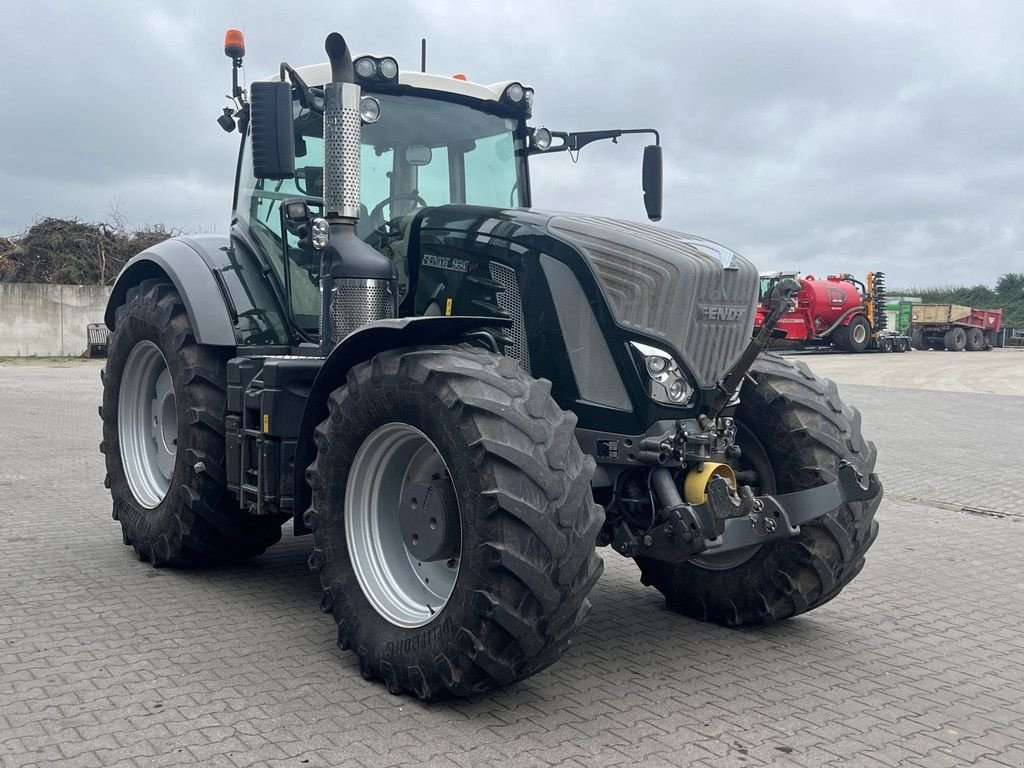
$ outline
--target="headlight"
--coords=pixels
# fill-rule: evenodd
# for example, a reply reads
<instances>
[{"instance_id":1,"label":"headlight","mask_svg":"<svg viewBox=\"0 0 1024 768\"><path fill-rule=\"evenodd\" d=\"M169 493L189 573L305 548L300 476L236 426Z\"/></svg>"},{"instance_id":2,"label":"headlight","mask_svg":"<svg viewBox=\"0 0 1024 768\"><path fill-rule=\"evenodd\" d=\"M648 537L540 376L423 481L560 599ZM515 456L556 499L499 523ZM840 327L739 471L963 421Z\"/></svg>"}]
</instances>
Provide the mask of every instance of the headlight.
<instances>
[{"instance_id":1,"label":"headlight","mask_svg":"<svg viewBox=\"0 0 1024 768\"><path fill-rule=\"evenodd\" d=\"M659 356L653 355L646 358L646 366L649 373L653 376L660 374L667 368L669 362L666 358Z\"/></svg>"},{"instance_id":2,"label":"headlight","mask_svg":"<svg viewBox=\"0 0 1024 768\"><path fill-rule=\"evenodd\" d=\"M379 65L380 74L386 79L390 80L396 78L399 72L399 67L397 61L393 58L387 57L380 60Z\"/></svg>"},{"instance_id":3,"label":"headlight","mask_svg":"<svg viewBox=\"0 0 1024 768\"><path fill-rule=\"evenodd\" d=\"M372 78L377 72L377 63L375 59L367 55L356 60L354 64L354 71L360 78L368 79Z\"/></svg>"},{"instance_id":4,"label":"headlight","mask_svg":"<svg viewBox=\"0 0 1024 768\"><path fill-rule=\"evenodd\" d=\"M646 387L648 395L657 402L673 405L684 405L688 403L694 391L678 363L670 353L655 347L638 342L629 342L629 346L642 372L646 373Z\"/></svg>"},{"instance_id":5,"label":"headlight","mask_svg":"<svg viewBox=\"0 0 1024 768\"><path fill-rule=\"evenodd\" d=\"M391 57L376 58L372 56L362 56L354 61L354 72L359 79L365 81L397 81L399 74L399 66L397 60Z\"/></svg>"},{"instance_id":6,"label":"headlight","mask_svg":"<svg viewBox=\"0 0 1024 768\"><path fill-rule=\"evenodd\" d=\"M531 145L539 151L545 151L551 146L552 140L552 132L548 129L543 127L539 127L532 130L530 137Z\"/></svg>"},{"instance_id":7,"label":"headlight","mask_svg":"<svg viewBox=\"0 0 1024 768\"><path fill-rule=\"evenodd\" d=\"M360 116L363 123L370 124L374 123L380 118L380 104L378 100L371 96L363 96L360 101Z\"/></svg>"},{"instance_id":8,"label":"headlight","mask_svg":"<svg viewBox=\"0 0 1024 768\"><path fill-rule=\"evenodd\" d=\"M327 246L329 238L329 224L325 218L317 217L310 222L311 232L311 241L314 248L318 250L323 250Z\"/></svg>"}]
</instances>

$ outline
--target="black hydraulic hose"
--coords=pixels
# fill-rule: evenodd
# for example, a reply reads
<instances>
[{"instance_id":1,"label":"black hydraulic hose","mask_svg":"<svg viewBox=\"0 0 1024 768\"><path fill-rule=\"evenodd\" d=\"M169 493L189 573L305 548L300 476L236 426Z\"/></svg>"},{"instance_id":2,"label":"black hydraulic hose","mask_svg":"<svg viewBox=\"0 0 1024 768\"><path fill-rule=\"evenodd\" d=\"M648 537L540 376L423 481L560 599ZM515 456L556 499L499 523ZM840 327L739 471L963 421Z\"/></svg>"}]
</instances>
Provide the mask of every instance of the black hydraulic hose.
<instances>
[{"instance_id":1,"label":"black hydraulic hose","mask_svg":"<svg viewBox=\"0 0 1024 768\"><path fill-rule=\"evenodd\" d=\"M819 339L827 336L847 318L864 309L862 305L861 306L853 307L845 312L830 326L824 331L818 334Z\"/></svg>"},{"instance_id":2,"label":"black hydraulic hose","mask_svg":"<svg viewBox=\"0 0 1024 768\"><path fill-rule=\"evenodd\" d=\"M783 278L773 288L769 297L771 311L760 328L719 386L720 393L709 409L707 416L713 421L728 404L757 357L767 346L776 325L783 315L791 306L800 289L800 283L791 278Z\"/></svg>"}]
</instances>

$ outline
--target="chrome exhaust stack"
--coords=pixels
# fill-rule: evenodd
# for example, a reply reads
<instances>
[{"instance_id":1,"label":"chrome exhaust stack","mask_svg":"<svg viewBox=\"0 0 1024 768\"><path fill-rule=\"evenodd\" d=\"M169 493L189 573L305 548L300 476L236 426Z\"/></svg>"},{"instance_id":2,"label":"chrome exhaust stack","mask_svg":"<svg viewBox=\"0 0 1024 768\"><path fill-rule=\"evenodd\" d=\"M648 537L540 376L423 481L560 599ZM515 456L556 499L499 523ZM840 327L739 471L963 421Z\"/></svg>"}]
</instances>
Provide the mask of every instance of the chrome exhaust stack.
<instances>
[{"instance_id":1,"label":"chrome exhaust stack","mask_svg":"<svg viewBox=\"0 0 1024 768\"><path fill-rule=\"evenodd\" d=\"M355 231L360 214L360 149L361 127L360 108L361 88L355 83L351 53L343 37L333 32L324 42L332 70L332 81L325 86L324 125L324 215L328 225L328 242L321 255L321 350L326 355L346 336L367 323L397 316L397 278L393 265L386 257L359 239Z\"/></svg>"}]
</instances>

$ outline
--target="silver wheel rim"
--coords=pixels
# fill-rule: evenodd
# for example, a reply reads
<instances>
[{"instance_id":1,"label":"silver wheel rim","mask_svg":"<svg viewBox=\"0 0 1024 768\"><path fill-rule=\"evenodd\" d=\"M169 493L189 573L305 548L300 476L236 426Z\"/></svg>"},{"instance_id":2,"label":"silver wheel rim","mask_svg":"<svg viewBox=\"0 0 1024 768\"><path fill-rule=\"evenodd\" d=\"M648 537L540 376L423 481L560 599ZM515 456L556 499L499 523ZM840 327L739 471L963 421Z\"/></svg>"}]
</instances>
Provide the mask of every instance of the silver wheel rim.
<instances>
[{"instance_id":1,"label":"silver wheel rim","mask_svg":"<svg viewBox=\"0 0 1024 768\"><path fill-rule=\"evenodd\" d=\"M867 334L867 330L863 324L857 323L854 328L853 335L854 341L859 344L866 340Z\"/></svg>"},{"instance_id":2,"label":"silver wheel rim","mask_svg":"<svg viewBox=\"0 0 1024 768\"><path fill-rule=\"evenodd\" d=\"M359 448L352 463L345 494L345 530L350 558L363 594L378 613L392 624L407 628L421 627L433 621L452 595L459 572L462 547L461 516L448 467L434 443L419 430L407 424L394 422L383 425L370 434ZM436 533L439 526L449 543L427 553L431 560L414 550ZM422 488L429 488L422 499L416 498Z\"/></svg>"},{"instance_id":3,"label":"silver wheel rim","mask_svg":"<svg viewBox=\"0 0 1024 768\"><path fill-rule=\"evenodd\" d=\"M120 385L118 409L118 434L121 457L129 487L136 501L145 508L152 509L159 505L168 492L174 471L178 436L176 402L172 379L165 358L156 344L149 340L140 342L131 350L125 363Z\"/></svg>"}]
</instances>

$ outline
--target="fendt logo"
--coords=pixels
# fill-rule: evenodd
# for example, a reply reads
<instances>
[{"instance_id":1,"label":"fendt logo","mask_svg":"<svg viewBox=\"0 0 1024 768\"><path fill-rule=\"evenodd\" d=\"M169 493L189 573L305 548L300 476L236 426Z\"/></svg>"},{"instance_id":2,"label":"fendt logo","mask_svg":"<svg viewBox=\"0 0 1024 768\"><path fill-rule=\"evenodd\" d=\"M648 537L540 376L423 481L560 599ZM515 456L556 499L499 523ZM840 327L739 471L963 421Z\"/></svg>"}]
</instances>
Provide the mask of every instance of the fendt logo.
<instances>
[{"instance_id":1,"label":"fendt logo","mask_svg":"<svg viewBox=\"0 0 1024 768\"><path fill-rule=\"evenodd\" d=\"M731 322L739 321L745 317L745 308L737 306L711 305L700 305L701 314L703 319L708 321Z\"/></svg>"}]
</instances>

